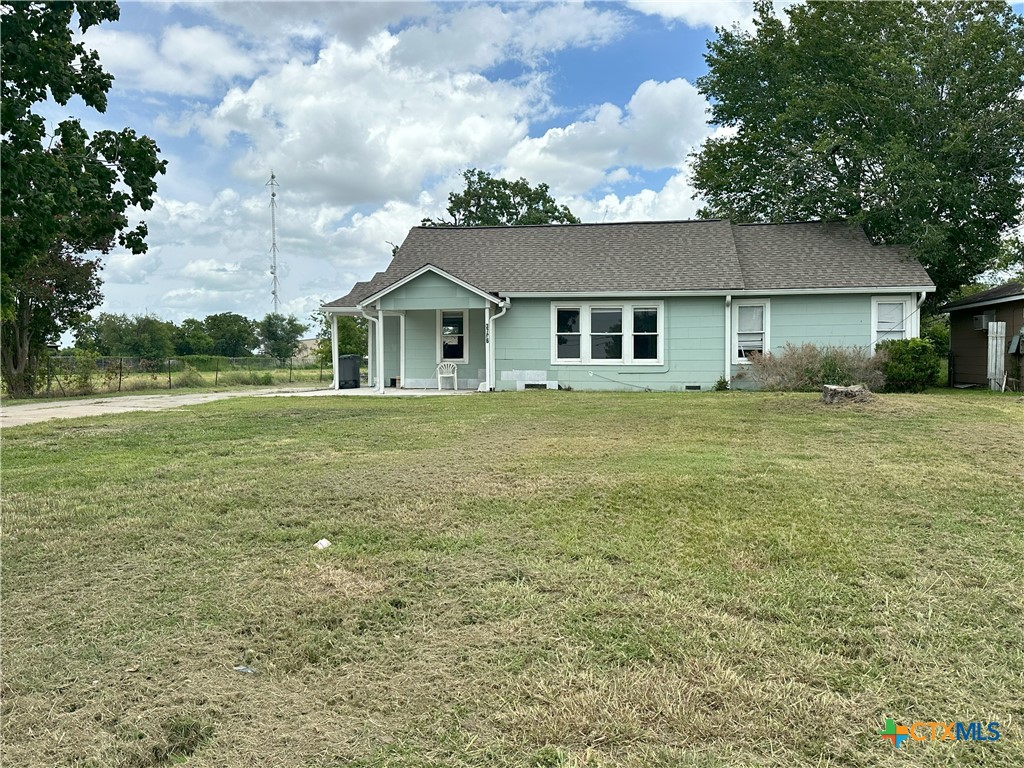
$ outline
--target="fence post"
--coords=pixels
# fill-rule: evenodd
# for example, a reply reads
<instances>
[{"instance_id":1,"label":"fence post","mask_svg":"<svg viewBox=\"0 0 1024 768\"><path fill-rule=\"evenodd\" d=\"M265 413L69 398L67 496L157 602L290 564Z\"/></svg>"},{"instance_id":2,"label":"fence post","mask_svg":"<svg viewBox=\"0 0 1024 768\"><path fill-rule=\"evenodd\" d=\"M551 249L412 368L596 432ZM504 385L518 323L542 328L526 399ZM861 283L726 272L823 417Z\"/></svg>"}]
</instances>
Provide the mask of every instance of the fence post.
<instances>
[{"instance_id":1,"label":"fence post","mask_svg":"<svg viewBox=\"0 0 1024 768\"><path fill-rule=\"evenodd\" d=\"M171 361L169 357L167 360L168 388L170 389L172 388L171 373Z\"/></svg>"},{"instance_id":2,"label":"fence post","mask_svg":"<svg viewBox=\"0 0 1024 768\"><path fill-rule=\"evenodd\" d=\"M219 385L218 384L219 378L219 359L220 361L219 355L216 359L215 380L215 386Z\"/></svg>"},{"instance_id":3,"label":"fence post","mask_svg":"<svg viewBox=\"0 0 1024 768\"><path fill-rule=\"evenodd\" d=\"M320 367L319 380L322 384L323 378L323 369L324 367L323 363L323 359L321 357L320 363Z\"/></svg>"},{"instance_id":4,"label":"fence post","mask_svg":"<svg viewBox=\"0 0 1024 768\"><path fill-rule=\"evenodd\" d=\"M289 383L292 383L292 376L293 358L289 358Z\"/></svg>"},{"instance_id":5,"label":"fence post","mask_svg":"<svg viewBox=\"0 0 1024 768\"><path fill-rule=\"evenodd\" d=\"M121 392L122 387L123 371L123 358L119 357L118 378L118 392Z\"/></svg>"},{"instance_id":6,"label":"fence post","mask_svg":"<svg viewBox=\"0 0 1024 768\"><path fill-rule=\"evenodd\" d=\"M47 394L50 395L52 388L52 357L48 355L47 360Z\"/></svg>"}]
</instances>

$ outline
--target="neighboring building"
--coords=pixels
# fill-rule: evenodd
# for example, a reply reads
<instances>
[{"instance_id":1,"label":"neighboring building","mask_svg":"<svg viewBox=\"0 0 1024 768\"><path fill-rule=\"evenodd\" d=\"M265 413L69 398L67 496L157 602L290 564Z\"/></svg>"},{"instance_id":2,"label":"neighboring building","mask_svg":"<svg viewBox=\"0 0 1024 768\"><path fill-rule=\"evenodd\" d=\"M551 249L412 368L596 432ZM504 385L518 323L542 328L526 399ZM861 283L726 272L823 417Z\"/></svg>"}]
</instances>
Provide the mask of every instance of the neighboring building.
<instances>
[{"instance_id":1,"label":"neighboring building","mask_svg":"<svg viewBox=\"0 0 1024 768\"><path fill-rule=\"evenodd\" d=\"M1016 379L1016 386L1020 387L1021 335L1024 331L1024 283L1013 281L1004 285L945 304L939 310L950 315L950 385L955 386L977 385L983 387L988 386L988 326L990 322L1006 322L1004 370L1010 379Z\"/></svg>"},{"instance_id":2,"label":"neighboring building","mask_svg":"<svg viewBox=\"0 0 1024 768\"><path fill-rule=\"evenodd\" d=\"M880 339L918 336L920 304L934 286L921 264L903 249L871 244L861 228L841 223L734 224L720 220L635 223L455 228L414 227L387 269L322 308L330 315L363 315L369 319L370 384L381 389L393 381L407 388L437 387L436 367L443 362L456 363L460 389L521 389L533 386L603 389L691 390L712 388L720 378L742 378L750 355L801 343L870 348Z\"/></svg>"},{"instance_id":3,"label":"neighboring building","mask_svg":"<svg viewBox=\"0 0 1024 768\"><path fill-rule=\"evenodd\" d=\"M309 338L307 339L300 339L294 355L294 357L299 359L301 362L306 363L313 361L319 339L315 338Z\"/></svg>"}]
</instances>

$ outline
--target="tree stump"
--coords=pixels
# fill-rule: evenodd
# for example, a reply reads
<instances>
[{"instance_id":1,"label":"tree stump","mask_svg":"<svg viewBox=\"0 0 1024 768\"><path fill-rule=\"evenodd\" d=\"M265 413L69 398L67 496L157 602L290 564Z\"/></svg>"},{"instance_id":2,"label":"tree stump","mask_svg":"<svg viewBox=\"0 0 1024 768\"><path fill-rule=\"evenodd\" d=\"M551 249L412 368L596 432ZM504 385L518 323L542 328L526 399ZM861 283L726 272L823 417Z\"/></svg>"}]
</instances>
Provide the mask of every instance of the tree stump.
<instances>
[{"instance_id":1,"label":"tree stump","mask_svg":"<svg viewBox=\"0 0 1024 768\"><path fill-rule=\"evenodd\" d=\"M862 385L847 386L829 385L824 385L821 398L823 402L830 404L835 404L847 402L869 402L872 398L872 394L868 388Z\"/></svg>"}]
</instances>

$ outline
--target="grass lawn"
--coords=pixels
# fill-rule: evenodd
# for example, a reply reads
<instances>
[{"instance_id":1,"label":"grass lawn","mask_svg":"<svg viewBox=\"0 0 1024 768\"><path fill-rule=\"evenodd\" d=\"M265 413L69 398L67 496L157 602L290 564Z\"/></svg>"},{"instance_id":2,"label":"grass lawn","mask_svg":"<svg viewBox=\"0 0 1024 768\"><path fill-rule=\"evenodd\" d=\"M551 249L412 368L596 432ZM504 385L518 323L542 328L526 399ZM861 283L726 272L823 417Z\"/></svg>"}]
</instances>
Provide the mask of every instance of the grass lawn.
<instances>
[{"instance_id":1,"label":"grass lawn","mask_svg":"<svg viewBox=\"0 0 1024 768\"><path fill-rule=\"evenodd\" d=\"M8 429L3 433L3 763L16 766L452 766L865 766L1024 765L1024 403L1016 394L960 393L881 397L866 406L826 407L812 395L717 393L685 395L528 392L454 398L284 398L232 400L174 411L129 414ZM917 721L1000 721L999 742L913 742L895 749L876 734L888 716L905 726ZM324 536L334 544L321 552L311 545Z\"/></svg>"}]
</instances>

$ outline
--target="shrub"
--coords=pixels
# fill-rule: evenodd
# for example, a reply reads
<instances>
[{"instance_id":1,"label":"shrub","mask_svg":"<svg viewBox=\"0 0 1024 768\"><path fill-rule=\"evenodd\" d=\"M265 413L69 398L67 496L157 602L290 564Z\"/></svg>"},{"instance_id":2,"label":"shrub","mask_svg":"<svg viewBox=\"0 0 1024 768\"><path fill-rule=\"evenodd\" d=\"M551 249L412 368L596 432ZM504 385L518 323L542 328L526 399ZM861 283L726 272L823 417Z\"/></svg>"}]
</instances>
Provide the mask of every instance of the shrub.
<instances>
[{"instance_id":1,"label":"shrub","mask_svg":"<svg viewBox=\"0 0 1024 768\"><path fill-rule=\"evenodd\" d=\"M183 372L175 379L175 386L179 387L190 388L201 387L206 386L207 383L203 376L192 366L186 364Z\"/></svg>"},{"instance_id":2,"label":"shrub","mask_svg":"<svg viewBox=\"0 0 1024 768\"><path fill-rule=\"evenodd\" d=\"M933 346L928 340L920 338L912 339L891 339L879 343L875 348L884 354L882 369L885 381L885 390L889 392L922 392L925 388L936 384L940 369L940 359Z\"/></svg>"},{"instance_id":3,"label":"shrub","mask_svg":"<svg viewBox=\"0 0 1024 768\"><path fill-rule=\"evenodd\" d=\"M750 358L753 377L761 388L772 391L816 391L826 384L844 385L861 384L875 390L883 383L881 355L873 356L862 348L824 347L820 348L812 344L797 345L787 344L779 354L756 355Z\"/></svg>"},{"instance_id":4,"label":"shrub","mask_svg":"<svg viewBox=\"0 0 1024 768\"><path fill-rule=\"evenodd\" d=\"M92 394L95 390L93 378L97 371L97 363L99 356L93 352L75 349L74 354L74 365L71 386L74 391L80 394Z\"/></svg>"},{"instance_id":5,"label":"shrub","mask_svg":"<svg viewBox=\"0 0 1024 768\"><path fill-rule=\"evenodd\" d=\"M950 349L950 329L949 318L946 314L935 317L921 319L921 337L931 342L936 353L942 358L948 357Z\"/></svg>"},{"instance_id":6,"label":"shrub","mask_svg":"<svg viewBox=\"0 0 1024 768\"><path fill-rule=\"evenodd\" d=\"M234 385L253 386L268 386L274 383L272 374L270 372L246 371L230 371L219 376L219 383L228 386Z\"/></svg>"}]
</instances>

